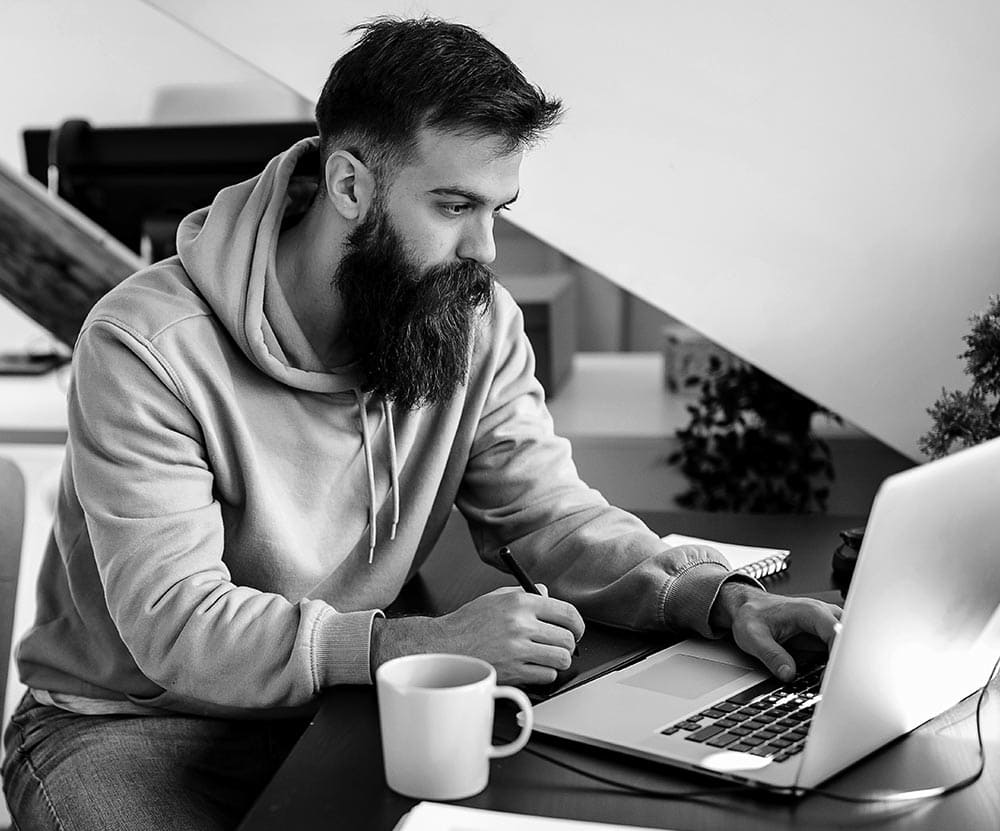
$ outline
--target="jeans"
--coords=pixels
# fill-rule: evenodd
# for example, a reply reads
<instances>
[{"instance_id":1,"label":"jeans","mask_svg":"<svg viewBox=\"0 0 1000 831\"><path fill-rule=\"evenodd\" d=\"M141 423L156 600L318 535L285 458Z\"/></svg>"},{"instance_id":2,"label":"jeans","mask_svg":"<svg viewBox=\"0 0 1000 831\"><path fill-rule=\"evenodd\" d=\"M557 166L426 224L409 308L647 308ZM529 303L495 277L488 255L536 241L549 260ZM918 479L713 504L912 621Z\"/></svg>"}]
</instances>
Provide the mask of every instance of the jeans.
<instances>
[{"instance_id":1,"label":"jeans","mask_svg":"<svg viewBox=\"0 0 1000 831\"><path fill-rule=\"evenodd\" d=\"M23 698L4 735L3 786L14 821L19 831L126 831L147 830L220 831L235 828L287 755L307 724L306 720L239 721L176 715L153 716L82 716L36 702L29 694Z\"/></svg>"}]
</instances>

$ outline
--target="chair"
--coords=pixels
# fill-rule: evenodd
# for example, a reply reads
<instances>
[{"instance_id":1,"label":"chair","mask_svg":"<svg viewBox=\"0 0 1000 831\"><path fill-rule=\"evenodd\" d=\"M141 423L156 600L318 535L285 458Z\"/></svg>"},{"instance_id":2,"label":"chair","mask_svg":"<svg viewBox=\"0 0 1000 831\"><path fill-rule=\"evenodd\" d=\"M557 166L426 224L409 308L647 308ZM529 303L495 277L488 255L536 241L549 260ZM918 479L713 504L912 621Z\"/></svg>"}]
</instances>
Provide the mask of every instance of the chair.
<instances>
[{"instance_id":1,"label":"chair","mask_svg":"<svg viewBox=\"0 0 1000 831\"><path fill-rule=\"evenodd\" d=\"M6 722L6 693L14 624L15 601L20 567L25 511L25 480L19 468L12 460L0 458L0 725Z\"/></svg>"}]
</instances>

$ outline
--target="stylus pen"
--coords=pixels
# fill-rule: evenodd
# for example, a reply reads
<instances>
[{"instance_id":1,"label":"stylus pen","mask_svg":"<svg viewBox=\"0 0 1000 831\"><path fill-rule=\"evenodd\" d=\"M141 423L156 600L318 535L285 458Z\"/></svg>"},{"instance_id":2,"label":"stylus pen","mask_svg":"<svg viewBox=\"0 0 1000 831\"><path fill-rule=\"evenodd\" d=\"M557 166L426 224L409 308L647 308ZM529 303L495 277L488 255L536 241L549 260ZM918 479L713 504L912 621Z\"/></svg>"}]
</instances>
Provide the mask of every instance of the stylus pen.
<instances>
[{"instance_id":1,"label":"stylus pen","mask_svg":"<svg viewBox=\"0 0 1000 831\"><path fill-rule=\"evenodd\" d=\"M499 549L499 556L501 560L517 580L525 592L537 595L541 594L534 582L529 577L522 567L514 558L508 546L504 546ZM579 656L578 646L574 645L573 656Z\"/></svg>"}]
</instances>

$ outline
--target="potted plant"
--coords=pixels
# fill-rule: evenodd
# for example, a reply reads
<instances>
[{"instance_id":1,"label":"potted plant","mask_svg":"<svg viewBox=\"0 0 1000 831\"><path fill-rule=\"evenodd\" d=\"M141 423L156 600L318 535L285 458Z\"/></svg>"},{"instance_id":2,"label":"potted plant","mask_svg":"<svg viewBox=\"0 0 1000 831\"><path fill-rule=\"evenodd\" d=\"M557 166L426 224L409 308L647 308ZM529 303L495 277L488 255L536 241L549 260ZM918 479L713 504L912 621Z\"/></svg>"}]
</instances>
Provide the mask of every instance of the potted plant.
<instances>
[{"instance_id":1,"label":"potted plant","mask_svg":"<svg viewBox=\"0 0 1000 831\"><path fill-rule=\"evenodd\" d=\"M669 464L678 466L689 482L688 490L675 497L678 505L699 510L768 513L808 513L825 511L834 474L829 445L812 431L813 416L820 412L839 423L841 418L750 364L739 361L723 363L717 356L710 357L705 375L686 378L685 388L700 387L698 401L687 408L692 417L688 425L676 433L681 447L667 458Z\"/></svg>"},{"instance_id":2,"label":"potted plant","mask_svg":"<svg viewBox=\"0 0 1000 831\"><path fill-rule=\"evenodd\" d=\"M927 411L933 422L932 428L918 440L920 449L932 459L942 458L956 448L972 446L1000 435L1000 295L991 297L986 312L970 316L971 332L963 337L968 349L958 356L966 361L964 372L974 379L968 392L942 390L941 396ZM843 592L847 590L862 542L864 527L841 532L843 543L834 554L833 565L835 581Z\"/></svg>"},{"instance_id":3,"label":"potted plant","mask_svg":"<svg viewBox=\"0 0 1000 831\"><path fill-rule=\"evenodd\" d=\"M965 360L964 372L973 379L968 392L942 390L941 396L927 411L933 422L931 429L919 439L920 449L932 459L943 457L955 449L972 446L1000 435L1000 295L990 297L986 312L970 316L971 332L963 337L968 348L958 356Z\"/></svg>"}]
</instances>

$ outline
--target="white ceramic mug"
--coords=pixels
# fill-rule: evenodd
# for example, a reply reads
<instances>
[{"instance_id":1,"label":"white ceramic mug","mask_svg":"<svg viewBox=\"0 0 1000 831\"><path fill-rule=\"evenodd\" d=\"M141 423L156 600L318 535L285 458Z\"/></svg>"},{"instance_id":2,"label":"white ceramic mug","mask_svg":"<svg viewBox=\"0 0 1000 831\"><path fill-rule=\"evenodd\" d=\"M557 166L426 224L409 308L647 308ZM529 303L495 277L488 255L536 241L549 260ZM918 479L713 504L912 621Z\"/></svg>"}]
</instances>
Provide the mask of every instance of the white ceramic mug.
<instances>
[{"instance_id":1,"label":"white ceramic mug","mask_svg":"<svg viewBox=\"0 0 1000 831\"><path fill-rule=\"evenodd\" d=\"M530 702L523 692L513 687L497 686L495 669L487 662L474 657L446 654L417 654L390 660L378 668L376 675L383 755L387 783L395 792L418 799L451 800L466 798L483 791L489 779L489 759L513 755L527 744L533 725L533 714ZM491 744L495 698L506 698L515 701L523 714L521 733L514 742L497 746Z\"/></svg>"}]
</instances>

